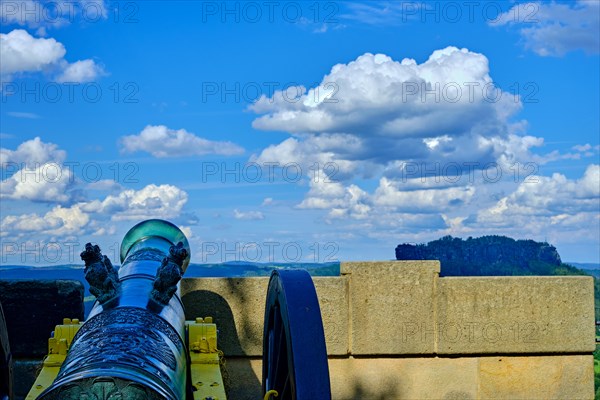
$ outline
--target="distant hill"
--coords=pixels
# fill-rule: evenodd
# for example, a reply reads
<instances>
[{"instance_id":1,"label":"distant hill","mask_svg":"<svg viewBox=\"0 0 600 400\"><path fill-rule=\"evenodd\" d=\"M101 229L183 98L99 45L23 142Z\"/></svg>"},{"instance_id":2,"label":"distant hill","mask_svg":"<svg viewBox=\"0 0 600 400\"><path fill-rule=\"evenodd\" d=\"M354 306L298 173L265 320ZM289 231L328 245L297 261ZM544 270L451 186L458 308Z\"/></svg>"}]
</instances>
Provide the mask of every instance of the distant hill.
<instances>
[{"instance_id":1,"label":"distant hill","mask_svg":"<svg viewBox=\"0 0 600 400\"><path fill-rule=\"evenodd\" d=\"M504 236L493 235L476 238L469 237L465 240L450 236L446 236L425 244L401 244L396 247L396 260L439 260L441 264L441 276L493 276L516 275L581 275L586 273L568 264L563 263L555 247L545 242L538 242L531 240L517 240Z\"/></svg>"},{"instance_id":2,"label":"distant hill","mask_svg":"<svg viewBox=\"0 0 600 400\"><path fill-rule=\"evenodd\" d=\"M574 266L580 269L588 271L595 270L600 270L600 263L587 263L571 262L567 262L567 264Z\"/></svg>"},{"instance_id":3,"label":"distant hill","mask_svg":"<svg viewBox=\"0 0 600 400\"><path fill-rule=\"evenodd\" d=\"M581 269L569 264L563 263L555 247L545 242L538 242L531 240L517 240L504 236L493 235L475 238L470 237L465 240L448 236L443 237L425 244L399 244L395 250L397 260L439 260L441 265L440 276L516 276L539 275L590 275L594 277L594 291L596 315L596 319L600 321L600 270L594 268L595 264L584 264L588 269Z\"/></svg>"}]
</instances>

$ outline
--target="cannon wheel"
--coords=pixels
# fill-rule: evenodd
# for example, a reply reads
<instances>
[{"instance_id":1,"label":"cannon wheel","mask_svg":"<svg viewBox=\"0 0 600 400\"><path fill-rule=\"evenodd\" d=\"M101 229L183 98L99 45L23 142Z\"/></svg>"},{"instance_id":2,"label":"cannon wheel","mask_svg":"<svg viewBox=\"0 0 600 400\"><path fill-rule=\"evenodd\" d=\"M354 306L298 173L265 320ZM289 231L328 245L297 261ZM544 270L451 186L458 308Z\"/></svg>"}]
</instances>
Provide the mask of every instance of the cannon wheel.
<instances>
[{"instance_id":1,"label":"cannon wheel","mask_svg":"<svg viewBox=\"0 0 600 400\"><path fill-rule=\"evenodd\" d=\"M270 390L275 390L279 393L278 400L324 400L331 399L327 354L323 326L316 291L310 275L304 270L274 270L269 281L265 310L263 344L263 396Z\"/></svg>"},{"instance_id":2,"label":"cannon wheel","mask_svg":"<svg viewBox=\"0 0 600 400\"><path fill-rule=\"evenodd\" d=\"M7 328L1 304L0 305L0 400L12 399L12 362L10 349L9 345Z\"/></svg>"}]
</instances>

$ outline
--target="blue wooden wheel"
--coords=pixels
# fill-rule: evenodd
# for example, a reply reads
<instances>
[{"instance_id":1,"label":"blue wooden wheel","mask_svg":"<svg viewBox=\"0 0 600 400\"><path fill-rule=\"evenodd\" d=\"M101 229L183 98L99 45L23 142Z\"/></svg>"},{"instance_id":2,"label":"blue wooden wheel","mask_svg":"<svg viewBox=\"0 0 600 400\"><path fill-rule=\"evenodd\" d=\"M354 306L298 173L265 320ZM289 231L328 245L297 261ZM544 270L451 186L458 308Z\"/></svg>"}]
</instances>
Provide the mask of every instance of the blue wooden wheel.
<instances>
[{"instance_id":1,"label":"blue wooden wheel","mask_svg":"<svg viewBox=\"0 0 600 400\"><path fill-rule=\"evenodd\" d=\"M319 305L314 285L310 276L305 270L274 270L271 276L268 288L265 311L263 343L263 395L270 390L276 390L279 395L276 400L331 400L331 394L326 346L323 327Z\"/></svg>"}]
</instances>

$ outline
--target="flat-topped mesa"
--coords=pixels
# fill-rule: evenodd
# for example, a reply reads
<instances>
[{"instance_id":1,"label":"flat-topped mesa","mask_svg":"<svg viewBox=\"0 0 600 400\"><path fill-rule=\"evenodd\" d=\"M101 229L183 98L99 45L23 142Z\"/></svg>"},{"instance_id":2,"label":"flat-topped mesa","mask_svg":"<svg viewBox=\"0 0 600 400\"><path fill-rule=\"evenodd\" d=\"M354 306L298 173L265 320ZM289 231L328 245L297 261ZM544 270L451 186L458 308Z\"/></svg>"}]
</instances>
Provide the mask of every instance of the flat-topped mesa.
<instances>
[{"instance_id":1,"label":"flat-topped mesa","mask_svg":"<svg viewBox=\"0 0 600 400\"><path fill-rule=\"evenodd\" d=\"M90 291L97 299L88 318L74 337L65 360L55 381L39 398L43 400L92 398L107 399L116 393L127 399L179 400L186 397L187 361L185 341L185 319L183 307L178 291L178 284L189 263L190 251L188 240L180 229L166 221L154 219L142 222L133 227L124 237L120 250L121 268L117 271L107 257L101 254L99 247L88 243L81 255L86 265L85 276L90 284Z\"/></svg>"}]
</instances>

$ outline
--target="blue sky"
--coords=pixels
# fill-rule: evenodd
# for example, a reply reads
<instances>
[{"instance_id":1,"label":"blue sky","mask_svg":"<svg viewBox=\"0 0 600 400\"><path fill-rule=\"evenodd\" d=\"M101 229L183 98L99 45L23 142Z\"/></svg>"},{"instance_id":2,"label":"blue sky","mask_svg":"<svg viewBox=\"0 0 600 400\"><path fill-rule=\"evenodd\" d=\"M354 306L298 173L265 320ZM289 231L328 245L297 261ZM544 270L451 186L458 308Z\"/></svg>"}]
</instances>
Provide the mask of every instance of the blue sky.
<instances>
[{"instance_id":1,"label":"blue sky","mask_svg":"<svg viewBox=\"0 0 600 400\"><path fill-rule=\"evenodd\" d=\"M561 2L219 2L204 1L147 2L90 0L73 2L1 1L1 147L1 263L40 265L79 261L78 252L88 240L97 243L114 259L120 239L132 225L146 218L168 218L189 235L194 262L376 260L393 259L396 244L422 242L448 235L463 237L498 234L553 243L565 261L600 262L600 84L599 80L600 12L597 1Z\"/></svg>"}]
</instances>

